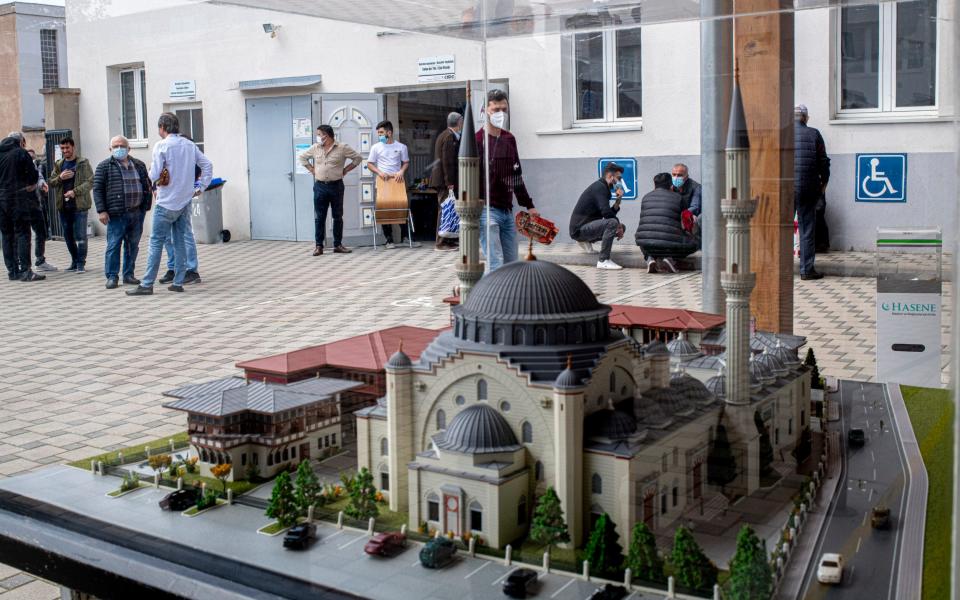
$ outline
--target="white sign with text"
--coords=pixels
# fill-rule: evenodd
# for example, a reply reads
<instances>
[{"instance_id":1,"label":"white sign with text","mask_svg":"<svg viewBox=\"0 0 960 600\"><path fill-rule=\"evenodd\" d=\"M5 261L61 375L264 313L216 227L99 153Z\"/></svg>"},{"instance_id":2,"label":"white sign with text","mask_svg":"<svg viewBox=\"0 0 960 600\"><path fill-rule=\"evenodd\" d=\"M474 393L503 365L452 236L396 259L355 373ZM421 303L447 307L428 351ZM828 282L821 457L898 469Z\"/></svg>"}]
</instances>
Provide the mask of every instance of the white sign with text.
<instances>
[{"instance_id":1,"label":"white sign with text","mask_svg":"<svg viewBox=\"0 0 960 600\"><path fill-rule=\"evenodd\" d=\"M445 55L443 56L425 57L418 59L418 82L451 81L455 80L455 55Z\"/></svg>"}]
</instances>

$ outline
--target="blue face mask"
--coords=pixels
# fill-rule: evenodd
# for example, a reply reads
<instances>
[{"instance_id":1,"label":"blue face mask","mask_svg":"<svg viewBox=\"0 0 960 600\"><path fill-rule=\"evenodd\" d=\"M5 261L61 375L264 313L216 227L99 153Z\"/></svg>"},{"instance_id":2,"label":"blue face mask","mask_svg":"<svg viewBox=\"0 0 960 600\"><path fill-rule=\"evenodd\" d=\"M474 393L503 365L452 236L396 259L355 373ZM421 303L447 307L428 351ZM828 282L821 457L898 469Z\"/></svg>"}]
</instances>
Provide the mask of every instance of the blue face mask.
<instances>
[{"instance_id":1,"label":"blue face mask","mask_svg":"<svg viewBox=\"0 0 960 600\"><path fill-rule=\"evenodd\" d=\"M112 155L115 159L120 160L125 159L128 155L128 149L124 147L117 147L112 150Z\"/></svg>"},{"instance_id":2,"label":"blue face mask","mask_svg":"<svg viewBox=\"0 0 960 600\"><path fill-rule=\"evenodd\" d=\"M673 176L672 179L672 184L675 188L679 188L678 189L682 187L685 181L684 177L677 176Z\"/></svg>"},{"instance_id":3,"label":"blue face mask","mask_svg":"<svg viewBox=\"0 0 960 600\"><path fill-rule=\"evenodd\" d=\"M387 142L387 136L385 135L380 135L378 139L379 139L379 142L386 144Z\"/></svg>"}]
</instances>

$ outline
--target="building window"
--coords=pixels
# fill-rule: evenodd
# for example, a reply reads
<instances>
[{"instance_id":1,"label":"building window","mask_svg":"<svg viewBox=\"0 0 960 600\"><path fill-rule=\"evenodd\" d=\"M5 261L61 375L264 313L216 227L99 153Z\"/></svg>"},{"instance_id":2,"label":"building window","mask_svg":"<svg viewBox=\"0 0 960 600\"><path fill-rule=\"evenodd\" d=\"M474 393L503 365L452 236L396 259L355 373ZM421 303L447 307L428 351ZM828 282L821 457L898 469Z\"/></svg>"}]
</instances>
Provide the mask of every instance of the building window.
<instances>
[{"instance_id":1,"label":"building window","mask_svg":"<svg viewBox=\"0 0 960 600\"><path fill-rule=\"evenodd\" d=\"M427 500L427 517L429 521L439 521L439 498L435 495L431 494Z\"/></svg>"},{"instance_id":2,"label":"building window","mask_svg":"<svg viewBox=\"0 0 960 600\"><path fill-rule=\"evenodd\" d=\"M535 345L546 345L546 332L544 328L537 328L535 331Z\"/></svg>"},{"instance_id":3,"label":"building window","mask_svg":"<svg viewBox=\"0 0 960 600\"><path fill-rule=\"evenodd\" d=\"M780 444L779 437L779 428L775 428L775 444L778 445Z\"/></svg>"},{"instance_id":4,"label":"building window","mask_svg":"<svg viewBox=\"0 0 960 600\"><path fill-rule=\"evenodd\" d=\"M803 426L806 422L805 414L805 410L801 410L801 426Z\"/></svg>"},{"instance_id":5,"label":"building window","mask_svg":"<svg viewBox=\"0 0 960 600\"><path fill-rule=\"evenodd\" d=\"M673 451L672 458L672 462L674 466L678 466L679 456L679 452L678 448L674 448Z\"/></svg>"},{"instance_id":6,"label":"building window","mask_svg":"<svg viewBox=\"0 0 960 600\"><path fill-rule=\"evenodd\" d=\"M521 495L518 502L517 517L517 525L524 525L527 520L527 503L525 495Z\"/></svg>"},{"instance_id":7,"label":"building window","mask_svg":"<svg viewBox=\"0 0 960 600\"><path fill-rule=\"evenodd\" d=\"M289 459L289 449L285 448L284 450L283 448L282 460L284 461L288 461Z\"/></svg>"},{"instance_id":8,"label":"building window","mask_svg":"<svg viewBox=\"0 0 960 600\"><path fill-rule=\"evenodd\" d=\"M317 442L318 449L323 449L323 441L322 439L318 437Z\"/></svg>"},{"instance_id":9,"label":"building window","mask_svg":"<svg viewBox=\"0 0 960 600\"><path fill-rule=\"evenodd\" d=\"M522 434L522 443L528 444L533 442L533 432L532 425L528 422L524 421L521 426Z\"/></svg>"},{"instance_id":10,"label":"building window","mask_svg":"<svg viewBox=\"0 0 960 600\"><path fill-rule=\"evenodd\" d=\"M639 119L642 115L641 52L641 28L606 31L577 34L573 35L574 81L575 124L590 124Z\"/></svg>"},{"instance_id":11,"label":"building window","mask_svg":"<svg viewBox=\"0 0 960 600\"><path fill-rule=\"evenodd\" d=\"M672 506L675 507L678 505L678 498L679 494L678 491L678 486L674 485L672 489Z\"/></svg>"},{"instance_id":12,"label":"building window","mask_svg":"<svg viewBox=\"0 0 960 600\"><path fill-rule=\"evenodd\" d=\"M788 419L788 435L792 435L792 429L793 431L792 422L792 418L790 419Z\"/></svg>"},{"instance_id":13,"label":"building window","mask_svg":"<svg viewBox=\"0 0 960 600\"><path fill-rule=\"evenodd\" d=\"M536 461L535 466L535 481L543 481L543 463L540 461Z\"/></svg>"},{"instance_id":14,"label":"building window","mask_svg":"<svg viewBox=\"0 0 960 600\"><path fill-rule=\"evenodd\" d=\"M616 376L614 372L611 372L609 379L609 390L611 393L615 393L616 389Z\"/></svg>"},{"instance_id":15,"label":"building window","mask_svg":"<svg viewBox=\"0 0 960 600\"><path fill-rule=\"evenodd\" d=\"M324 438L324 447L329 447L330 445L330 437L331 436L327 435Z\"/></svg>"},{"instance_id":16,"label":"building window","mask_svg":"<svg viewBox=\"0 0 960 600\"><path fill-rule=\"evenodd\" d=\"M509 401L504 400L500 404L500 410L505 413L510 411L512 407Z\"/></svg>"},{"instance_id":17,"label":"building window","mask_svg":"<svg viewBox=\"0 0 960 600\"><path fill-rule=\"evenodd\" d=\"M600 475L594 472L591 479L591 489L593 494L602 494L602 479Z\"/></svg>"},{"instance_id":18,"label":"building window","mask_svg":"<svg viewBox=\"0 0 960 600\"><path fill-rule=\"evenodd\" d=\"M241 466L245 466L247 463L247 455L246 453L242 453L241 456Z\"/></svg>"},{"instance_id":19,"label":"building window","mask_svg":"<svg viewBox=\"0 0 960 600\"><path fill-rule=\"evenodd\" d=\"M446 416L444 410L441 409L437 411L436 417L436 421L437 429L442 430L446 429Z\"/></svg>"},{"instance_id":20,"label":"building window","mask_svg":"<svg viewBox=\"0 0 960 600\"><path fill-rule=\"evenodd\" d=\"M496 327L494 331L494 338L496 344L501 344L505 343L504 335L504 331L502 327Z\"/></svg>"},{"instance_id":21,"label":"building window","mask_svg":"<svg viewBox=\"0 0 960 600\"><path fill-rule=\"evenodd\" d=\"M130 140L145 141L148 136L145 85L145 70L141 68L120 71L121 111L121 122L123 135Z\"/></svg>"},{"instance_id":22,"label":"building window","mask_svg":"<svg viewBox=\"0 0 960 600\"><path fill-rule=\"evenodd\" d=\"M43 88L59 88L59 71L57 37L57 30L51 29L40 29L42 76Z\"/></svg>"},{"instance_id":23,"label":"building window","mask_svg":"<svg viewBox=\"0 0 960 600\"><path fill-rule=\"evenodd\" d=\"M336 433L332 433L331 436L331 445L333 446L337 446L337 435Z\"/></svg>"},{"instance_id":24,"label":"building window","mask_svg":"<svg viewBox=\"0 0 960 600\"><path fill-rule=\"evenodd\" d=\"M252 464L254 465L258 465L259 463L259 454L257 453L252 453Z\"/></svg>"},{"instance_id":25,"label":"building window","mask_svg":"<svg viewBox=\"0 0 960 600\"><path fill-rule=\"evenodd\" d=\"M381 472L380 477L380 489L383 491L389 491L390 487L389 482L389 474L385 472Z\"/></svg>"},{"instance_id":26,"label":"building window","mask_svg":"<svg viewBox=\"0 0 960 600\"><path fill-rule=\"evenodd\" d=\"M457 395L455 399L455 404L459 405L461 406L465 404L465 397L461 395Z\"/></svg>"},{"instance_id":27,"label":"building window","mask_svg":"<svg viewBox=\"0 0 960 600\"><path fill-rule=\"evenodd\" d=\"M665 490L664 490L661 495L661 514L666 514L667 510L667 494Z\"/></svg>"},{"instance_id":28,"label":"building window","mask_svg":"<svg viewBox=\"0 0 960 600\"><path fill-rule=\"evenodd\" d=\"M662 457L661 462L661 472L666 473L668 468L667 465L668 463L666 454L665 453Z\"/></svg>"},{"instance_id":29,"label":"building window","mask_svg":"<svg viewBox=\"0 0 960 600\"><path fill-rule=\"evenodd\" d=\"M513 345L524 345L524 331L519 327L514 330L513 337Z\"/></svg>"},{"instance_id":30,"label":"building window","mask_svg":"<svg viewBox=\"0 0 960 600\"><path fill-rule=\"evenodd\" d=\"M474 501L469 505L470 530L475 531L482 531L483 527L483 511L482 507L478 502Z\"/></svg>"},{"instance_id":31,"label":"building window","mask_svg":"<svg viewBox=\"0 0 960 600\"><path fill-rule=\"evenodd\" d=\"M564 327L560 326L555 329L556 345L562 345L566 344L566 332Z\"/></svg>"},{"instance_id":32,"label":"building window","mask_svg":"<svg viewBox=\"0 0 960 600\"><path fill-rule=\"evenodd\" d=\"M381 438L380 443L380 452L381 456L387 456L389 453L388 441L387 438Z\"/></svg>"},{"instance_id":33,"label":"building window","mask_svg":"<svg viewBox=\"0 0 960 600\"><path fill-rule=\"evenodd\" d=\"M295 446L290 449L292 458L296 458L297 454L297 449Z\"/></svg>"},{"instance_id":34,"label":"building window","mask_svg":"<svg viewBox=\"0 0 960 600\"><path fill-rule=\"evenodd\" d=\"M478 400L482 401L487 399L487 382L483 379L479 379L477 383L477 394Z\"/></svg>"},{"instance_id":35,"label":"building window","mask_svg":"<svg viewBox=\"0 0 960 600\"><path fill-rule=\"evenodd\" d=\"M918 0L902 3L883 3L845 8L841 9L839 40L839 109L844 112L869 113L930 109L936 107L937 51L937 0Z\"/></svg>"},{"instance_id":36,"label":"building window","mask_svg":"<svg viewBox=\"0 0 960 600\"><path fill-rule=\"evenodd\" d=\"M198 147L202 152L204 149L204 135L203 112L201 108L190 108L188 109L178 109L175 112L180 124L180 131L182 135L190 138Z\"/></svg>"},{"instance_id":37,"label":"building window","mask_svg":"<svg viewBox=\"0 0 960 600\"><path fill-rule=\"evenodd\" d=\"M267 456L267 466L272 466L274 461L273 460L273 455L272 453L268 453Z\"/></svg>"}]
</instances>

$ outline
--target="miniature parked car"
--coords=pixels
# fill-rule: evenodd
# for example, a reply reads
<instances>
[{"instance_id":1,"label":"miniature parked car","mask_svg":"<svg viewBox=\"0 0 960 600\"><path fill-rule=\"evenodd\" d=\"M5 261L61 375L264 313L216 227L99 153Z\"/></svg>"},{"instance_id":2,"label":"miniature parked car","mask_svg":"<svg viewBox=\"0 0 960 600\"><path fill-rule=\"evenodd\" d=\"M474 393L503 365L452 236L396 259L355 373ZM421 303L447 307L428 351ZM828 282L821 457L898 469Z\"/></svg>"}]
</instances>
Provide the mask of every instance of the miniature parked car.
<instances>
[{"instance_id":1,"label":"miniature parked car","mask_svg":"<svg viewBox=\"0 0 960 600\"><path fill-rule=\"evenodd\" d=\"M590 600L621 600L627 596L627 591L624 587L608 583L603 587L598 589L590 596Z\"/></svg>"},{"instance_id":2,"label":"miniature parked car","mask_svg":"<svg viewBox=\"0 0 960 600\"><path fill-rule=\"evenodd\" d=\"M848 434L848 442L851 447L860 447L864 446L865 442L865 433L863 429L857 428L851 428Z\"/></svg>"},{"instance_id":3,"label":"miniature parked car","mask_svg":"<svg viewBox=\"0 0 960 600\"><path fill-rule=\"evenodd\" d=\"M420 562L424 567L433 569L444 567L452 561L457 551L455 544L447 538L440 537L431 539L421 550L419 556Z\"/></svg>"},{"instance_id":4,"label":"miniature parked car","mask_svg":"<svg viewBox=\"0 0 960 600\"><path fill-rule=\"evenodd\" d=\"M383 533L379 533L369 540L364 547L364 551L369 555L384 556L393 556L401 552L407 545L406 535L399 532L387 532Z\"/></svg>"},{"instance_id":5,"label":"miniature parked car","mask_svg":"<svg viewBox=\"0 0 960 600\"><path fill-rule=\"evenodd\" d=\"M526 568L520 568L513 571L503 582L503 593L512 598L526 598L530 588L538 581L538 573L532 569Z\"/></svg>"},{"instance_id":6,"label":"miniature parked car","mask_svg":"<svg viewBox=\"0 0 960 600\"><path fill-rule=\"evenodd\" d=\"M171 492L162 498L159 502L160 508L165 510L182 511L187 509L196 504L198 494L196 490L192 488L186 488Z\"/></svg>"},{"instance_id":7,"label":"miniature parked car","mask_svg":"<svg viewBox=\"0 0 960 600\"><path fill-rule=\"evenodd\" d=\"M826 553L822 555L817 571L817 578L818 582L828 584L838 584L842 583L844 564L844 560L842 555L834 553Z\"/></svg>"},{"instance_id":8,"label":"miniature parked car","mask_svg":"<svg viewBox=\"0 0 960 600\"><path fill-rule=\"evenodd\" d=\"M890 510L887 506L878 505L872 509L871 516L871 524L874 529L889 529L891 525L891 515Z\"/></svg>"},{"instance_id":9,"label":"miniature parked car","mask_svg":"<svg viewBox=\"0 0 960 600\"><path fill-rule=\"evenodd\" d=\"M301 523L288 530L283 539L283 547L292 549L305 549L316 536L316 526L311 523Z\"/></svg>"}]
</instances>

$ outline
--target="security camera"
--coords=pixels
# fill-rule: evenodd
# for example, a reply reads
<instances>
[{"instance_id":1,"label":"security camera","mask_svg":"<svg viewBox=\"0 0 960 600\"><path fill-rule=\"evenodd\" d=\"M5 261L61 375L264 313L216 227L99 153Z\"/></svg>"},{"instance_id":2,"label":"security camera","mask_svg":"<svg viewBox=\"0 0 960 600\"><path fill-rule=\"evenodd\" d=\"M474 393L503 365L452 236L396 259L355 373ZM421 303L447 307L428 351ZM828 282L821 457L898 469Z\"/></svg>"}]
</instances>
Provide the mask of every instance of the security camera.
<instances>
[{"instance_id":1,"label":"security camera","mask_svg":"<svg viewBox=\"0 0 960 600\"><path fill-rule=\"evenodd\" d=\"M276 38L281 27L280 25L276 25L271 23L263 23L262 26L265 33L269 34L271 38Z\"/></svg>"}]
</instances>

